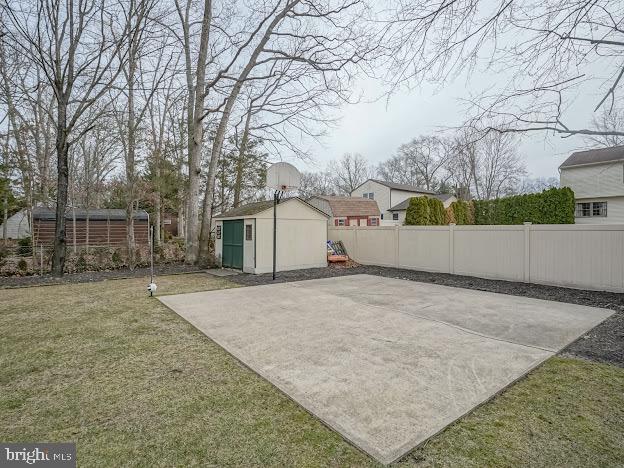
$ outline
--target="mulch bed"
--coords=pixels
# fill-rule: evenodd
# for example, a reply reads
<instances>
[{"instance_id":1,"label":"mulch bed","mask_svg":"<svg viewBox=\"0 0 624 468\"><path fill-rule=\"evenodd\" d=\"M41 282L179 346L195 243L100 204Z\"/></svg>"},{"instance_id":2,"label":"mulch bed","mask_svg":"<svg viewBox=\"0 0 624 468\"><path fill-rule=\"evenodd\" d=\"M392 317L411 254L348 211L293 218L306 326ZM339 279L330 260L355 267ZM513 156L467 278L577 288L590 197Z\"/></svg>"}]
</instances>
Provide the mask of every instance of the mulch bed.
<instances>
[{"instance_id":1,"label":"mulch bed","mask_svg":"<svg viewBox=\"0 0 624 468\"><path fill-rule=\"evenodd\" d=\"M279 272L275 282L284 282L359 274L368 274L414 281L440 284L446 286L457 287L582 305L610 309L617 312L564 349L560 354L613 364L624 367L624 294L574 289L552 286L496 280L491 280L474 277L373 266L356 266L352 268L324 268ZM228 278L241 285L256 285L273 283L271 274L253 275L242 274Z\"/></svg>"},{"instance_id":2,"label":"mulch bed","mask_svg":"<svg viewBox=\"0 0 624 468\"><path fill-rule=\"evenodd\" d=\"M150 268L139 268L132 270L126 269L84 272L72 274L67 274L60 278L49 275L43 275L0 277L0 289L5 288L24 287L73 283L77 283L96 282L111 279L118 279L140 277L145 277L150 275ZM199 269L197 266L182 264L168 264L154 267L155 275L162 275L186 273L201 272L206 270Z\"/></svg>"}]
</instances>

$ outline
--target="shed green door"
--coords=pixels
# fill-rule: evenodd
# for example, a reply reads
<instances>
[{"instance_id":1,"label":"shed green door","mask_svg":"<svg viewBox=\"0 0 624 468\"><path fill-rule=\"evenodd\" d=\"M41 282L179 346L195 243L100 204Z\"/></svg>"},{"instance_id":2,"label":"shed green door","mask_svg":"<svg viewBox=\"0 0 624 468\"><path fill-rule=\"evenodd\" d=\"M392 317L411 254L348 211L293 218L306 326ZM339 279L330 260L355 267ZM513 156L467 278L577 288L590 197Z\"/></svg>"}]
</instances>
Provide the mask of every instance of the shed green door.
<instances>
[{"instance_id":1,"label":"shed green door","mask_svg":"<svg viewBox=\"0 0 624 468\"><path fill-rule=\"evenodd\" d=\"M244 225L243 220L234 220L232 221L223 221L223 228L222 251L222 263L224 267L239 269L243 269L243 247Z\"/></svg>"}]
</instances>

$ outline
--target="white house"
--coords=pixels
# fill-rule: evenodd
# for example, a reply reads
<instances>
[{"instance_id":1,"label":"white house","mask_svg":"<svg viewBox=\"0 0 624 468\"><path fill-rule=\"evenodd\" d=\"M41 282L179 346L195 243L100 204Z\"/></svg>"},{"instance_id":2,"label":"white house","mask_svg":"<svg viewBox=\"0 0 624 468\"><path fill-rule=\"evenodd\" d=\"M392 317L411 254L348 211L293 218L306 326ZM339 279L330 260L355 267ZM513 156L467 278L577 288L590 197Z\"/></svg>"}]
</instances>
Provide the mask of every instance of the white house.
<instances>
[{"instance_id":1,"label":"white house","mask_svg":"<svg viewBox=\"0 0 624 468\"><path fill-rule=\"evenodd\" d=\"M576 205L575 215L577 224L603 224L624 223L624 145L606 148L575 152L559 166L561 187L570 187L574 192Z\"/></svg>"},{"instance_id":2,"label":"white house","mask_svg":"<svg viewBox=\"0 0 624 468\"><path fill-rule=\"evenodd\" d=\"M223 266L257 274L271 272L273 263L273 200L252 203L227 211L215 217L215 253ZM279 201L277 209L277 232L276 271L323 267L327 266L327 243L328 215L299 198L295 197Z\"/></svg>"},{"instance_id":3,"label":"white house","mask_svg":"<svg viewBox=\"0 0 624 468\"><path fill-rule=\"evenodd\" d=\"M388 210L392 215L392 221L396 224L403 225L405 221L407 206L408 208L410 200L409 198L392 207ZM433 195L426 195L438 199L443 202L444 208L448 208L454 201L457 201L457 199L454 195L450 194L437 194Z\"/></svg>"},{"instance_id":4,"label":"white house","mask_svg":"<svg viewBox=\"0 0 624 468\"><path fill-rule=\"evenodd\" d=\"M330 196L316 195L306 201L330 216L328 221L330 226L376 226L380 225L380 211L376 201L362 198L339 196Z\"/></svg>"},{"instance_id":5,"label":"white house","mask_svg":"<svg viewBox=\"0 0 624 468\"><path fill-rule=\"evenodd\" d=\"M30 236L30 227L28 214L26 210L21 210L8 218L6 224L6 239L21 239ZM5 228L4 224L0 224L0 238L3 238Z\"/></svg>"},{"instance_id":6,"label":"white house","mask_svg":"<svg viewBox=\"0 0 624 468\"><path fill-rule=\"evenodd\" d=\"M376 201L381 213L382 224L393 224L400 223L400 215L398 211L391 211L392 208L413 197L417 197L426 195L430 196L434 196L436 192L405 184L400 184L373 179L369 179L351 191L351 197L361 197L371 199Z\"/></svg>"}]
</instances>

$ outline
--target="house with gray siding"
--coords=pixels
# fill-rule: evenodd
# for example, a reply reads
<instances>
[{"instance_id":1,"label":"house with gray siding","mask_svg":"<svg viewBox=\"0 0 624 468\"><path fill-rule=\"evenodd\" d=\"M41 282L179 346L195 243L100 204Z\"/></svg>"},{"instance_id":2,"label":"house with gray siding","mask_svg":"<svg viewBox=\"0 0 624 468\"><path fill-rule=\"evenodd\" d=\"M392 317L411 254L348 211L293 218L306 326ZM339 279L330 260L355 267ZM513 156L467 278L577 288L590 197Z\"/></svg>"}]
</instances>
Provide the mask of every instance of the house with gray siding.
<instances>
[{"instance_id":1,"label":"house with gray siding","mask_svg":"<svg viewBox=\"0 0 624 468\"><path fill-rule=\"evenodd\" d=\"M575 223L580 224L624 224L624 146L611 147L575 152L559 166L561 187L570 187L575 195Z\"/></svg>"}]
</instances>

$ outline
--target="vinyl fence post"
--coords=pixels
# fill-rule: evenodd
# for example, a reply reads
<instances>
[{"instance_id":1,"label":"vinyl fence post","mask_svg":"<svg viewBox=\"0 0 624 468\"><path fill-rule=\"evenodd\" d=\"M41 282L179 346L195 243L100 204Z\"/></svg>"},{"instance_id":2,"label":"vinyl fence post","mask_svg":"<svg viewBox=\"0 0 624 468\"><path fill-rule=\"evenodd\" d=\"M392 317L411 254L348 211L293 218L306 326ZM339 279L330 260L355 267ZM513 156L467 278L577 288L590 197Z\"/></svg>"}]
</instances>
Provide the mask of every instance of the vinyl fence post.
<instances>
[{"instance_id":1,"label":"vinyl fence post","mask_svg":"<svg viewBox=\"0 0 624 468\"><path fill-rule=\"evenodd\" d=\"M454 223L450 223L449 226L449 272L450 274L454 274L455 270L454 269L454 233L456 224Z\"/></svg>"},{"instance_id":2,"label":"vinyl fence post","mask_svg":"<svg viewBox=\"0 0 624 468\"><path fill-rule=\"evenodd\" d=\"M355 227L349 226L348 225L348 229L352 230L353 234L353 238L354 250L357 256L356 258L359 259L356 261L361 261L361 256L359 251L358 240L358 231Z\"/></svg>"},{"instance_id":3,"label":"vinyl fence post","mask_svg":"<svg viewBox=\"0 0 624 468\"><path fill-rule=\"evenodd\" d=\"M43 252L43 245L44 244L40 243L40 275L43 276L43 257L44 259Z\"/></svg>"},{"instance_id":4,"label":"vinyl fence post","mask_svg":"<svg viewBox=\"0 0 624 468\"><path fill-rule=\"evenodd\" d=\"M531 222L524 222L524 265L523 278L524 282L531 283L530 272L530 240Z\"/></svg>"},{"instance_id":5,"label":"vinyl fence post","mask_svg":"<svg viewBox=\"0 0 624 468\"><path fill-rule=\"evenodd\" d=\"M399 241L400 237L399 232L399 224L395 225L394 236L395 252L394 250L395 262L395 268L399 269L399 251L400 253L399 245Z\"/></svg>"}]
</instances>

